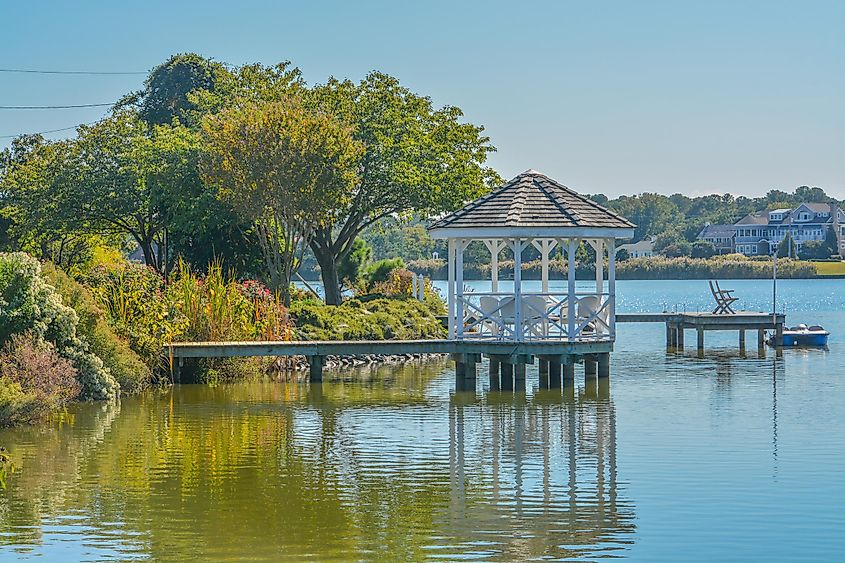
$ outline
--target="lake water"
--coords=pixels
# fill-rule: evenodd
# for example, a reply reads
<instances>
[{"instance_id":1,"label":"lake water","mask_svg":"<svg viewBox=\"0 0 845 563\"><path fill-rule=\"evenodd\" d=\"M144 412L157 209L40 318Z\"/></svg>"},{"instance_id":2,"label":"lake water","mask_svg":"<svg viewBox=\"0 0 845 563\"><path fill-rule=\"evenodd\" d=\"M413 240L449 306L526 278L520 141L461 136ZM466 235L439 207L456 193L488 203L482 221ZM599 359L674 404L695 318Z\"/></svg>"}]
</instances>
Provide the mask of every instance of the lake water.
<instances>
[{"instance_id":1,"label":"lake water","mask_svg":"<svg viewBox=\"0 0 845 563\"><path fill-rule=\"evenodd\" d=\"M779 292L790 323L817 322L833 330L829 350L785 350L781 358L769 349L762 358L752 345L747 357L739 357L735 334L708 335L707 359L665 352L663 325L620 325L609 385L585 386L581 372L576 372L576 386L560 392L536 391L536 366L529 374L529 389L523 394L489 393L483 376L475 393L455 393L453 368L444 361L341 373L319 386L267 381L213 387L185 385L124 399L117 405L81 404L51 425L0 431L0 444L8 448L18 467L0 494L0 559L95 560L111 559L436 560L594 560L610 557L642 561L841 561L845 542L845 280L780 281ZM628 281L618 283L619 311L652 311L686 303L688 311L710 305L706 282ZM771 284L760 281L728 282L748 309L771 309Z\"/></svg>"}]
</instances>

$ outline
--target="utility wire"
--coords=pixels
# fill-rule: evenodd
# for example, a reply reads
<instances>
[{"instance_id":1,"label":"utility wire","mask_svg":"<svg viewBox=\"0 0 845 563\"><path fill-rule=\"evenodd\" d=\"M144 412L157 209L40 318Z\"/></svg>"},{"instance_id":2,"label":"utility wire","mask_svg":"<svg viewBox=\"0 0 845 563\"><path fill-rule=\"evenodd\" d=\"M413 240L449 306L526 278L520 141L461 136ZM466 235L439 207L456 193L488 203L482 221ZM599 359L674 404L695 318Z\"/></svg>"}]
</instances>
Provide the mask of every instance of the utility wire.
<instances>
[{"instance_id":1,"label":"utility wire","mask_svg":"<svg viewBox=\"0 0 845 563\"><path fill-rule=\"evenodd\" d=\"M97 122L88 122L90 123L85 123L62 128L55 129L35 132L29 133L21 133L13 135L0 135L0 139L6 139L15 138L24 135L40 135L45 134L65 131L78 128L82 125L92 125Z\"/></svg>"},{"instance_id":2,"label":"utility wire","mask_svg":"<svg viewBox=\"0 0 845 563\"><path fill-rule=\"evenodd\" d=\"M0 106L0 110L41 110L64 109L86 108L99 107L113 106L115 103L98 103L96 104L61 105L43 106Z\"/></svg>"},{"instance_id":3,"label":"utility wire","mask_svg":"<svg viewBox=\"0 0 845 563\"><path fill-rule=\"evenodd\" d=\"M69 71L47 70L21 69L12 69L0 68L0 73L17 73L40 74L67 75L144 75L149 73L140 71L118 71L114 72L108 71Z\"/></svg>"}]
</instances>

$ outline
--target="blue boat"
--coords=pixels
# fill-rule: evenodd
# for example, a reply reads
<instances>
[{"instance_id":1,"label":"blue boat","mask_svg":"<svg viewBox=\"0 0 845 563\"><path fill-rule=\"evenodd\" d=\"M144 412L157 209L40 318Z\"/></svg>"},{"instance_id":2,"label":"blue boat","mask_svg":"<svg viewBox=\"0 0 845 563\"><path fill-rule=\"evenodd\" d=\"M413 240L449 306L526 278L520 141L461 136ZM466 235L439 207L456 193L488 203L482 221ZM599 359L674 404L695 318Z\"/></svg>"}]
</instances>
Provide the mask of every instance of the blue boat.
<instances>
[{"instance_id":1,"label":"blue boat","mask_svg":"<svg viewBox=\"0 0 845 563\"><path fill-rule=\"evenodd\" d=\"M826 347L828 343L829 332L820 326L808 326L804 324L800 324L797 326L784 330L783 335L783 347ZM769 341L770 345L775 345L773 336Z\"/></svg>"}]
</instances>

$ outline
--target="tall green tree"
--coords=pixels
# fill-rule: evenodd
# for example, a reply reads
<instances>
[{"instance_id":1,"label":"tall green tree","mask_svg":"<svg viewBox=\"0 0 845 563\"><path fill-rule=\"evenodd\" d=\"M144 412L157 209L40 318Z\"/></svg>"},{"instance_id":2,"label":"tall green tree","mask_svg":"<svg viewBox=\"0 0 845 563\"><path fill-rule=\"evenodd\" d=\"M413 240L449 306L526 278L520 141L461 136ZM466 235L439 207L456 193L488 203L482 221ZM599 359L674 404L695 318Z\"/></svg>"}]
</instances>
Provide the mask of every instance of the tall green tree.
<instances>
[{"instance_id":1,"label":"tall green tree","mask_svg":"<svg viewBox=\"0 0 845 563\"><path fill-rule=\"evenodd\" d=\"M297 97L274 102L248 102L205 117L203 122L204 156L201 168L203 178L217 189L221 198L230 203L238 214L255 224L270 285L281 293L289 304L289 285L314 232L328 221L332 210L340 207L356 182L363 150L361 143L352 139L352 130L329 114L307 108Z\"/></svg>"},{"instance_id":2,"label":"tall green tree","mask_svg":"<svg viewBox=\"0 0 845 563\"><path fill-rule=\"evenodd\" d=\"M198 109L195 101L190 98L190 94L198 90L213 91L221 76L227 72L223 65L194 53L185 53L172 55L168 60L154 68L146 79L142 90L129 94L119 101L115 108L120 109L130 106L138 110L140 118L149 125L171 124L176 119L183 124L190 125L194 122L194 112Z\"/></svg>"},{"instance_id":3,"label":"tall green tree","mask_svg":"<svg viewBox=\"0 0 845 563\"><path fill-rule=\"evenodd\" d=\"M397 79L374 71L357 84L347 80L332 79L310 91L311 98L316 105L333 113L352 127L354 138L365 146L357 181L343 205L334 208L328 219L316 229L310 241L310 247L320 267L327 304L340 304L341 295L338 265L353 249L355 239L367 227L388 216L403 218L415 213L431 214L454 209L485 192L501 178L485 164L487 156L494 148L480 126L462 122L462 111L453 105L435 109L430 98L419 95L402 86Z\"/></svg>"}]
</instances>

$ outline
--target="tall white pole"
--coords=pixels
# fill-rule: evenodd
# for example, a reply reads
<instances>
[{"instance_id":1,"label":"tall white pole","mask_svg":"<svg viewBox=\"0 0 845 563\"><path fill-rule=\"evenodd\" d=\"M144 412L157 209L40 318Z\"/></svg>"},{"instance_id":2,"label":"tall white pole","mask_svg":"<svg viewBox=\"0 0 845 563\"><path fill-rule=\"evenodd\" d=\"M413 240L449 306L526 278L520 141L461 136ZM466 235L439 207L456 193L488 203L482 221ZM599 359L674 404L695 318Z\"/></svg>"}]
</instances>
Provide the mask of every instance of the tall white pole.
<instances>
[{"instance_id":1,"label":"tall white pole","mask_svg":"<svg viewBox=\"0 0 845 563\"><path fill-rule=\"evenodd\" d=\"M456 249L456 240L451 238L448 241L448 284L447 289L448 319L448 339L454 339L456 334L455 321L456 300L455 281L456 275L455 271Z\"/></svg>"},{"instance_id":2,"label":"tall white pole","mask_svg":"<svg viewBox=\"0 0 845 563\"><path fill-rule=\"evenodd\" d=\"M458 239L457 244L455 265L456 273L456 302L457 306L456 317L456 333L458 340L463 337L465 311L464 296L463 291L464 287L463 274L464 266L463 261L466 244L466 239Z\"/></svg>"},{"instance_id":3,"label":"tall white pole","mask_svg":"<svg viewBox=\"0 0 845 563\"><path fill-rule=\"evenodd\" d=\"M514 315L515 313L514 325L517 341L522 341L524 338L521 287L522 247L522 240L518 238L513 240L514 270Z\"/></svg>"},{"instance_id":4,"label":"tall white pole","mask_svg":"<svg viewBox=\"0 0 845 563\"><path fill-rule=\"evenodd\" d=\"M552 241L548 240L541 240L541 269L542 291L544 293L549 293L549 255Z\"/></svg>"},{"instance_id":5,"label":"tall white pole","mask_svg":"<svg viewBox=\"0 0 845 563\"><path fill-rule=\"evenodd\" d=\"M610 335L613 340L615 340L615 328L616 324L615 305L615 292L616 282L615 278L616 272L615 268L616 244L615 239L608 239L608 286L610 314Z\"/></svg>"},{"instance_id":6,"label":"tall white pole","mask_svg":"<svg viewBox=\"0 0 845 563\"><path fill-rule=\"evenodd\" d=\"M577 303L576 292L576 266L575 261L577 249L576 239L570 238L568 242L567 262L568 268L567 278L568 284L568 296L567 300L568 306L567 330L569 339L575 338L575 316Z\"/></svg>"},{"instance_id":7,"label":"tall white pole","mask_svg":"<svg viewBox=\"0 0 845 563\"><path fill-rule=\"evenodd\" d=\"M595 264L596 293L599 295L603 293L604 281L604 273L603 269L604 263L604 245L602 239L596 240L594 248L596 257Z\"/></svg>"}]
</instances>

